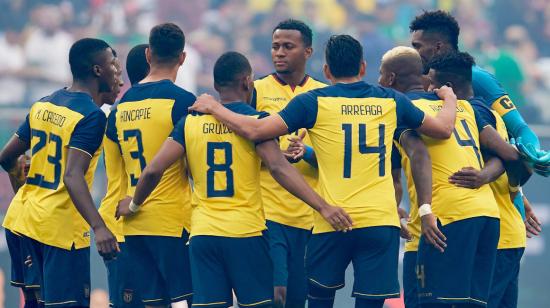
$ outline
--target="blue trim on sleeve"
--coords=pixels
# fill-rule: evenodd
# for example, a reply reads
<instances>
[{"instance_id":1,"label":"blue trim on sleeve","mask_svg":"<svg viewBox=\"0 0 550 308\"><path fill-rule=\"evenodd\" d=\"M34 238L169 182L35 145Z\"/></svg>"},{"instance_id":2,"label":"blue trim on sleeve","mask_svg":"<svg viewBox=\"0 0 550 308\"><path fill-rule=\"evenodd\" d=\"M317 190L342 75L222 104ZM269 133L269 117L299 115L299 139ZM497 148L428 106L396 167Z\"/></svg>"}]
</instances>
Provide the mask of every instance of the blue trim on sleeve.
<instances>
[{"instance_id":1,"label":"blue trim on sleeve","mask_svg":"<svg viewBox=\"0 0 550 308\"><path fill-rule=\"evenodd\" d=\"M477 126L479 132L481 132L485 127L489 125L496 129L496 119L494 115L489 108L484 100L480 97L476 97L468 100L472 107L473 108Z\"/></svg>"},{"instance_id":2,"label":"blue trim on sleeve","mask_svg":"<svg viewBox=\"0 0 550 308\"><path fill-rule=\"evenodd\" d=\"M105 128L107 120L103 111L99 109L98 110L89 114L79 121L73 131L68 146L79 149L86 152L91 156L98 150L102 143L105 132Z\"/></svg>"},{"instance_id":3,"label":"blue trim on sleeve","mask_svg":"<svg viewBox=\"0 0 550 308\"><path fill-rule=\"evenodd\" d=\"M20 140L29 143L31 139L31 132L29 118L29 114L27 114L27 115L24 122L22 123L16 132L16 133Z\"/></svg>"}]
</instances>

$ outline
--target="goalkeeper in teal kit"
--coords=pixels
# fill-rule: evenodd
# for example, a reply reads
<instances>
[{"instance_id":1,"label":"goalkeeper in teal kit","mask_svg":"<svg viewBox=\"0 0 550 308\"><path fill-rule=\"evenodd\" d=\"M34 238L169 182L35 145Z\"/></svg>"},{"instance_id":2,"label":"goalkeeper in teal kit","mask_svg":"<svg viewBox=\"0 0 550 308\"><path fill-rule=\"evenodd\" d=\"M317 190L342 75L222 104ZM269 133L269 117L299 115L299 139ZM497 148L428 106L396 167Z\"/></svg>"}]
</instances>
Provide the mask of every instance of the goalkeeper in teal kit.
<instances>
[{"instance_id":1,"label":"goalkeeper in teal kit","mask_svg":"<svg viewBox=\"0 0 550 308\"><path fill-rule=\"evenodd\" d=\"M538 137L528 126L500 84L492 74L475 65L472 69L472 83L475 96L483 98L486 104L503 118L509 134L514 138L514 142L523 158L532 168L534 172L546 177L550 176L550 152L540 149L540 143ZM412 45L419 53L425 66L437 54L458 50L458 38L460 29L457 22L449 13L442 11L428 11L418 16L411 22L410 27L412 34Z\"/></svg>"}]
</instances>

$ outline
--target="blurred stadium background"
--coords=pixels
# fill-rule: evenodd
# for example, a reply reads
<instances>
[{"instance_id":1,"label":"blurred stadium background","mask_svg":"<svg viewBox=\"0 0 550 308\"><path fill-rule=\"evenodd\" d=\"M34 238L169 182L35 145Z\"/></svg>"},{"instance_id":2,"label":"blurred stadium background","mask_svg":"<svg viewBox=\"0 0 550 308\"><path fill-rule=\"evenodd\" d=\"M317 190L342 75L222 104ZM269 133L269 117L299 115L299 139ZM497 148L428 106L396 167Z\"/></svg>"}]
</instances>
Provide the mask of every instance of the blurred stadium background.
<instances>
[{"instance_id":1,"label":"blurred stadium background","mask_svg":"<svg viewBox=\"0 0 550 308\"><path fill-rule=\"evenodd\" d=\"M546 0L316 0L75 0L0 0L0 144L5 143L25 116L28 108L35 100L69 83L68 50L73 41L84 36L98 37L107 41L116 49L123 64L128 50L137 43L147 43L149 29L158 22L171 21L177 23L185 32L188 57L179 74L177 83L194 93L212 92L212 70L215 59L224 51L235 50L242 52L251 60L257 77L270 73L272 69L270 54L272 28L281 20L292 17L306 21L314 30L314 54L307 73L322 81L323 45L331 33L349 33L360 39L364 46L368 69L366 80L376 83L380 58L385 51L396 45L410 45L408 25L412 18L423 9L439 8L451 11L461 25L461 48L473 54L479 64L493 72L519 108L524 117L540 136L545 149L550 149L550 1ZM540 237L529 240L527 250L523 258L520 279L520 307L549 307L550 297L548 286L550 282L550 237L544 230ZM4 234L0 230L0 308L19 307L19 295L17 289L9 287L9 259ZM535 175L525 190L543 223L550 224L550 196L547 185ZM106 308L106 276L105 269L97 253L92 253L93 308ZM0 219L4 214L13 194L5 173L0 175ZM101 164L97 171L93 195L98 204L105 191L105 173ZM350 283L338 295L336 307L352 307L351 288ZM386 304L392 308L403 307L399 300Z\"/></svg>"}]
</instances>

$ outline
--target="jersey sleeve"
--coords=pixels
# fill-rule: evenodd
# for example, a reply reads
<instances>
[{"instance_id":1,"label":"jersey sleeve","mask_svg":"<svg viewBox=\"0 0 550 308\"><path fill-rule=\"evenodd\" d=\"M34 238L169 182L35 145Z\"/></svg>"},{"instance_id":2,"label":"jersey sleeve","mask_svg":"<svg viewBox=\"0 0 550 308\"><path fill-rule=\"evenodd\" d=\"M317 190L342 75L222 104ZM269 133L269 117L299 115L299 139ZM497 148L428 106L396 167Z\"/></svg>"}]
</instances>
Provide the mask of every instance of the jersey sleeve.
<instances>
[{"instance_id":1,"label":"jersey sleeve","mask_svg":"<svg viewBox=\"0 0 550 308\"><path fill-rule=\"evenodd\" d=\"M255 87L252 94L250 105L252 106L252 108L256 109L257 103L257 91Z\"/></svg>"},{"instance_id":2,"label":"jersey sleeve","mask_svg":"<svg viewBox=\"0 0 550 308\"><path fill-rule=\"evenodd\" d=\"M416 129L421 126L424 120L425 114L424 112L415 106L413 104L409 98L404 95L400 93L396 92L395 95L396 110L397 116L397 127L394 134L394 140L399 141L401 134L407 130L412 129Z\"/></svg>"},{"instance_id":3,"label":"jersey sleeve","mask_svg":"<svg viewBox=\"0 0 550 308\"><path fill-rule=\"evenodd\" d=\"M479 104L472 104L472 105L474 112L477 128L480 133L485 127L490 126L494 128L496 128L496 119L493 113L486 106Z\"/></svg>"},{"instance_id":4,"label":"jersey sleeve","mask_svg":"<svg viewBox=\"0 0 550 308\"><path fill-rule=\"evenodd\" d=\"M521 137L522 143L527 144L532 144L535 148L540 149L540 142L538 136L534 132L527 124L522 117L518 110L512 110L504 115L502 118L510 135L515 138Z\"/></svg>"},{"instance_id":5,"label":"jersey sleeve","mask_svg":"<svg viewBox=\"0 0 550 308\"><path fill-rule=\"evenodd\" d=\"M174 103L172 110L172 121L173 125L176 125L182 118L188 114L188 108L193 105L196 100L196 96L190 93L182 93L176 97L176 101Z\"/></svg>"},{"instance_id":6,"label":"jersey sleeve","mask_svg":"<svg viewBox=\"0 0 550 308\"><path fill-rule=\"evenodd\" d=\"M27 113L27 115L24 122L21 124L16 132L16 134L19 138L21 140L28 143L31 139L31 132L29 119L29 115Z\"/></svg>"},{"instance_id":7,"label":"jersey sleeve","mask_svg":"<svg viewBox=\"0 0 550 308\"><path fill-rule=\"evenodd\" d=\"M315 125L318 109L318 105L316 96L310 93L303 93L293 98L284 109L279 112L279 114L287 126L288 128L288 132L291 133L301 128L311 129Z\"/></svg>"},{"instance_id":8,"label":"jersey sleeve","mask_svg":"<svg viewBox=\"0 0 550 308\"><path fill-rule=\"evenodd\" d=\"M105 132L105 128L107 120L103 112L99 109L87 115L78 122L71 136L68 146L85 152L92 157L101 145Z\"/></svg>"},{"instance_id":9,"label":"jersey sleeve","mask_svg":"<svg viewBox=\"0 0 550 308\"><path fill-rule=\"evenodd\" d=\"M105 134L110 140L118 144L118 134L116 126L116 118L117 110L115 107L109 114L107 120L107 126Z\"/></svg>"},{"instance_id":10,"label":"jersey sleeve","mask_svg":"<svg viewBox=\"0 0 550 308\"><path fill-rule=\"evenodd\" d=\"M185 148L185 131L184 133L186 118L187 120L187 115L180 119L180 120L175 126L170 136L170 138L177 142L183 147Z\"/></svg>"},{"instance_id":11,"label":"jersey sleeve","mask_svg":"<svg viewBox=\"0 0 550 308\"><path fill-rule=\"evenodd\" d=\"M491 74L480 67L474 66L472 69L472 85L474 92L475 96L483 98L489 108L492 102L496 102L499 98L507 95L503 88L496 78Z\"/></svg>"}]
</instances>

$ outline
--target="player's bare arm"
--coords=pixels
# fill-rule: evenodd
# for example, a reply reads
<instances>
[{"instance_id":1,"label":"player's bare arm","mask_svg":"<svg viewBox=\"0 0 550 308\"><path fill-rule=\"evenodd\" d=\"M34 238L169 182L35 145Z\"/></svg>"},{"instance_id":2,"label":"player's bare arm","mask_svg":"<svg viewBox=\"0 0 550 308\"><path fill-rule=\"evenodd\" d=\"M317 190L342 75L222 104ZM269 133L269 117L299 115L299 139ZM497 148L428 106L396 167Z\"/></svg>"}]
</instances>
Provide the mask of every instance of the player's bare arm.
<instances>
[{"instance_id":1,"label":"player's bare arm","mask_svg":"<svg viewBox=\"0 0 550 308\"><path fill-rule=\"evenodd\" d=\"M189 108L189 110L213 115L217 120L223 123L234 132L243 137L252 141L261 141L281 136L288 133L288 129L282 118L278 115L272 115L261 119L257 119L235 113L226 108L213 97L207 94L203 94L197 98L196 102Z\"/></svg>"},{"instance_id":2,"label":"player's bare arm","mask_svg":"<svg viewBox=\"0 0 550 308\"><path fill-rule=\"evenodd\" d=\"M417 130L421 133L427 136L438 139L447 139L451 137L455 125L456 115L457 98L451 87L443 86L440 88L435 90L435 92L444 102L442 109L438 112L437 116L433 117L426 115L423 123Z\"/></svg>"},{"instance_id":3,"label":"player's bare arm","mask_svg":"<svg viewBox=\"0 0 550 308\"><path fill-rule=\"evenodd\" d=\"M63 180L66 186L70 196L75 206L78 211L90 226L94 232L96 245L100 254L107 259L113 258L119 250L118 244L116 238L106 226L103 220L96 209L85 179L85 175L89 167L91 159L90 155L80 150L69 148L67 156L67 164Z\"/></svg>"},{"instance_id":4,"label":"player's bare arm","mask_svg":"<svg viewBox=\"0 0 550 308\"><path fill-rule=\"evenodd\" d=\"M24 169L18 161L18 160L29 148L29 143L22 141L17 135L13 135L4 148L0 153L0 164L4 170L8 172L11 184L14 192L17 192L20 187L24 184L26 177L24 173Z\"/></svg>"},{"instance_id":5,"label":"player's bare arm","mask_svg":"<svg viewBox=\"0 0 550 308\"><path fill-rule=\"evenodd\" d=\"M432 199L432 177L431 160L426 147L418 135L415 131L410 130L403 133L400 138L400 142L411 162L411 170L417 194L417 201L422 223L422 234L430 244L443 253L446 246L446 238L437 226L437 218L431 213L431 209L423 215L422 207L430 207Z\"/></svg>"},{"instance_id":6,"label":"player's bare arm","mask_svg":"<svg viewBox=\"0 0 550 308\"><path fill-rule=\"evenodd\" d=\"M397 205L397 209L400 221L401 228L400 235L403 239L409 240L413 239L409 231L407 226L407 222L409 218L407 211L399 206L401 202L403 194L403 187L401 183L401 174L402 168L392 168L392 176L395 193L395 196Z\"/></svg>"},{"instance_id":7,"label":"player's bare arm","mask_svg":"<svg viewBox=\"0 0 550 308\"><path fill-rule=\"evenodd\" d=\"M542 225L540 221L537 216L536 216L532 207L529 201L525 195L522 195L523 201L525 208L525 224L528 238L532 238L534 236L538 236L542 230Z\"/></svg>"},{"instance_id":8,"label":"player's bare arm","mask_svg":"<svg viewBox=\"0 0 550 308\"><path fill-rule=\"evenodd\" d=\"M321 214L332 226L335 230L342 231L351 230L353 222L347 213L341 208L327 204L317 193L313 191L306 182L301 174L293 167L290 164L282 154L277 143L271 139L256 146L256 151L269 170L274 179L292 194L299 198Z\"/></svg>"},{"instance_id":9,"label":"player's bare arm","mask_svg":"<svg viewBox=\"0 0 550 308\"><path fill-rule=\"evenodd\" d=\"M127 216L135 213L138 209L129 207L132 201L137 208L139 208L154 190L159 183L165 171L173 164L185 154L184 148L177 142L170 138L164 142L164 143L151 162L145 168L139 178L133 198L128 197L121 201L117 207L116 216L117 220L121 216Z\"/></svg>"},{"instance_id":10,"label":"player's bare arm","mask_svg":"<svg viewBox=\"0 0 550 308\"><path fill-rule=\"evenodd\" d=\"M481 187L483 185L488 184L496 180L503 174L505 170L502 161L498 157L492 156L485 162L484 167L480 170L476 169L472 167L465 167L451 175L449 178L449 182L459 187L474 189Z\"/></svg>"}]
</instances>

